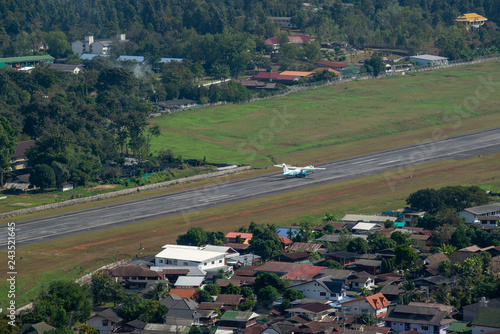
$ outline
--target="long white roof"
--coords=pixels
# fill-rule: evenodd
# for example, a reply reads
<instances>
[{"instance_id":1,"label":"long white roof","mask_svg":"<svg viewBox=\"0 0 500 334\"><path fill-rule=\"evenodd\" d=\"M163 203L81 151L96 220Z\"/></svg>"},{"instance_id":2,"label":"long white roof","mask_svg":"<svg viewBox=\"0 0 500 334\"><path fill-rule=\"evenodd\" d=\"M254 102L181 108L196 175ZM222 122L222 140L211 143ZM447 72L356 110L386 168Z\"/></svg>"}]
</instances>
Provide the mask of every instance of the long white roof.
<instances>
[{"instance_id":1,"label":"long white roof","mask_svg":"<svg viewBox=\"0 0 500 334\"><path fill-rule=\"evenodd\" d=\"M226 251L208 249L204 247L191 246L175 245L163 245L164 250L157 254L156 257L162 258L173 259L184 261L201 262L210 260L216 258L224 257L227 255Z\"/></svg>"}]
</instances>

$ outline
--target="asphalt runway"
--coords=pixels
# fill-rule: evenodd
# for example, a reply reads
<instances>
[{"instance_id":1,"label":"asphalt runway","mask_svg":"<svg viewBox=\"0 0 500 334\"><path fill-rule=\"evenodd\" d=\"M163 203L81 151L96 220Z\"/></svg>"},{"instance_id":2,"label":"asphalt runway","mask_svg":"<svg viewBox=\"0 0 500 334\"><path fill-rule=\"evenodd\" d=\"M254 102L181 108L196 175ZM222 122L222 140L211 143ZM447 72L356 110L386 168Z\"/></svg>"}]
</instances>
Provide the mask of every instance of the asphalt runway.
<instances>
[{"instance_id":1,"label":"asphalt runway","mask_svg":"<svg viewBox=\"0 0 500 334\"><path fill-rule=\"evenodd\" d=\"M314 166L327 168L308 175L304 178L284 178L280 169L276 168L276 173L234 181L222 177L219 183L209 186L160 195L139 200L131 201L32 220L16 222L16 246L22 246L119 226L136 223L173 215L182 214L188 224L190 212L204 209L306 188L355 178L373 174L384 173L389 187L392 181L405 177L410 177L413 167L421 164L444 159L463 159L483 154L500 152L500 127L489 130L407 146L360 156L342 159ZM7 225L4 225L0 245L0 249L7 249ZM394 171L403 168L402 172Z\"/></svg>"}]
</instances>

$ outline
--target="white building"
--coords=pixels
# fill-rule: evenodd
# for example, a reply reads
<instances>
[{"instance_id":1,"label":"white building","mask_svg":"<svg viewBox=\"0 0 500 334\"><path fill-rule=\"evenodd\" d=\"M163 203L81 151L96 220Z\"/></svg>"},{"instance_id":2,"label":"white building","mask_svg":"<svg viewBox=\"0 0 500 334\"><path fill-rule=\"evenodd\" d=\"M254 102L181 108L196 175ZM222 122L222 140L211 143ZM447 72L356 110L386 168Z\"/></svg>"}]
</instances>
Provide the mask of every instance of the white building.
<instances>
[{"instance_id":1,"label":"white building","mask_svg":"<svg viewBox=\"0 0 500 334\"><path fill-rule=\"evenodd\" d=\"M109 334L113 333L120 327L123 320L122 318L118 316L116 312L113 309L109 308L98 313L89 319L88 320L88 324L92 326L101 334Z\"/></svg>"},{"instance_id":2,"label":"white building","mask_svg":"<svg viewBox=\"0 0 500 334\"><path fill-rule=\"evenodd\" d=\"M360 222L375 223L382 223L382 224L388 220L394 222L395 222L397 218L395 217L386 216L368 215L363 215L347 214L342 218L342 222L347 223L356 223Z\"/></svg>"},{"instance_id":3,"label":"white building","mask_svg":"<svg viewBox=\"0 0 500 334\"><path fill-rule=\"evenodd\" d=\"M192 266L207 271L211 271L225 268L227 265L227 258L231 258L239 255L239 253L230 247L208 245L199 247L195 246L173 245L167 245L163 246L163 250L155 256L155 266L162 267L169 267Z\"/></svg>"},{"instance_id":4,"label":"white building","mask_svg":"<svg viewBox=\"0 0 500 334\"><path fill-rule=\"evenodd\" d=\"M343 299L346 295L346 289L347 285L345 279L336 279L329 276L327 276L322 278L313 280L293 286L294 289L303 293L304 298L319 299L334 301L339 301Z\"/></svg>"},{"instance_id":5,"label":"white building","mask_svg":"<svg viewBox=\"0 0 500 334\"><path fill-rule=\"evenodd\" d=\"M461 211L459 211L459 215L464 218L467 224L472 224L477 221L479 216L500 216L500 203L495 203L486 205L467 208Z\"/></svg>"},{"instance_id":6,"label":"white building","mask_svg":"<svg viewBox=\"0 0 500 334\"><path fill-rule=\"evenodd\" d=\"M421 66L432 65L434 66L439 65L444 65L448 64L448 58L446 57L442 57L433 55L429 55L426 54L424 55L411 56L410 58L410 62L415 62L419 65Z\"/></svg>"},{"instance_id":7,"label":"white building","mask_svg":"<svg viewBox=\"0 0 500 334\"><path fill-rule=\"evenodd\" d=\"M85 53L94 54L105 55L109 55L111 52L112 45L118 42L123 42L127 40L125 34L118 34L115 39L105 39L95 40L93 36L86 36L84 40L79 40L72 43L72 49L75 54L80 56Z\"/></svg>"},{"instance_id":8,"label":"white building","mask_svg":"<svg viewBox=\"0 0 500 334\"><path fill-rule=\"evenodd\" d=\"M366 313L371 313L379 322L383 321L381 320L387 313L388 307L390 303L383 294L379 293L373 295L354 299L341 303L341 309L344 314L348 314L359 315Z\"/></svg>"}]
</instances>

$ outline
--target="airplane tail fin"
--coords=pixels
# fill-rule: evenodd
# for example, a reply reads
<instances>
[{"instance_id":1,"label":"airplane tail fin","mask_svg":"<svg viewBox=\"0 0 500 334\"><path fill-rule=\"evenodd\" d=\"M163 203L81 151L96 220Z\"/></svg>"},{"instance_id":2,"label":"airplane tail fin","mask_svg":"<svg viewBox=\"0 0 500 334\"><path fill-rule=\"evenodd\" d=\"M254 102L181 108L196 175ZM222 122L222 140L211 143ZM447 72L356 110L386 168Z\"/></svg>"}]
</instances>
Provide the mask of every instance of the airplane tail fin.
<instances>
[{"instance_id":1,"label":"airplane tail fin","mask_svg":"<svg viewBox=\"0 0 500 334\"><path fill-rule=\"evenodd\" d=\"M286 164L284 162L282 165L283 171L284 173L288 173L289 171L289 170Z\"/></svg>"}]
</instances>

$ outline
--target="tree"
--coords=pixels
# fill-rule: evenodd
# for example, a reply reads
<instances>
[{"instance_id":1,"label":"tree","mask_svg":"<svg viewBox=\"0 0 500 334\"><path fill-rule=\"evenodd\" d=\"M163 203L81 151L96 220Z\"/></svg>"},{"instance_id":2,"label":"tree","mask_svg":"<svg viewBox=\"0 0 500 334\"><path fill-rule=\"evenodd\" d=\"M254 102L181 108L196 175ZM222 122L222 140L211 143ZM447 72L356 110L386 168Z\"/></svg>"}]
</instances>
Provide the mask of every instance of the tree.
<instances>
[{"instance_id":1,"label":"tree","mask_svg":"<svg viewBox=\"0 0 500 334\"><path fill-rule=\"evenodd\" d=\"M168 291L165 289L165 285L161 282L157 282L155 285L151 286L151 290L145 293L144 296L145 298L153 300L158 301L168 295Z\"/></svg>"},{"instance_id":2,"label":"tree","mask_svg":"<svg viewBox=\"0 0 500 334\"><path fill-rule=\"evenodd\" d=\"M96 328L91 325L87 324L86 324L79 328L79 334L99 334L99 332Z\"/></svg>"},{"instance_id":3,"label":"tree","mask_svg":"<svg viewBox=\"0 0 500 334\"><path fill-rule=\"evenodd\" d=\"M216 296L220 294L221 292L221 287L217 284L213 283L209 283L204 286L204 290L210 293L211 296Z\"/></svg>"},{"instance_id":4,"label":"tree","mask_svg":"<svg viewBox=\"0 0 500 334\"><path fill-rule=\"evenodd\" d=\"M235 286L231 283L229 283L225 288L225 294L240 294L241 290L238 286Z\"/></svg>"},{"instance_id":5,"label":"tree","mask_svg":"<svg viewBox=\"0 0 500 334\"><path fill-rule=\"evenodd\" d=\"M295 300L302 299L304 298L303 293L293 288L289 288L285 290L283 294L283 298L284 298L290 301L290 302Z\"/></svg>"},{"instance_id":6,"label":"tree","mask_svg":"<svg viewBox=\"0 0 500 334\"><path fill-rule=\"evenodd\" d=\"M3 187L3 172L9 170L10 166L10 155L14 153L15 143L16 140L14 131L10 124L6 118L0 115L0 186Z\"/></svg>"},{"instance_id":7,"label":"tree","mask_svg":"<svg viewBox=\"0 0 500 334\"><path fill-rule=\"evenodd\" d=\"M285 281L279 278L276 274L272 273L264 273L256 277L256 279L254 285L254 291L257 293L262 289L268 286L271 286L277 289L277 291L281 292L285 290L286 286L286 285Z\"/></svg>"},{"instance_id":8,"label":"tree","mask_svg":"<svg viewBox=\"0 0 500 334\"><path fill-rule=\"evenodd\" d=\"M409 205L413 208L417 208L423 211L427 211L430 214L435 214L442 209L443 209L444 205L443 201L439 193L435 189L429 188L421 189L416 192L411 194L406 201L408 205Z\"/></svg>"},{"instance_id":9,"label":"tree","mask_svg":"<svg viewBox=\"0 0 500 334\"><path fill-rule=\"evenodd\" d=\"M278 291L275 287L268 285L268 286L261 288L257 293L257 298L259 302L265 306L269 305L280 297L280 295Z\"/></svg>"},{"instance_id":10,"label":"tree","mask_svg":"<svg viewBox=\"0 0 500 334\"><path fill-rule=\"evenodd\" d=\"M395 266L400 269L406 269L410 268L417 262L418 258L418 256L409 245L397 245L395 249Z\"/></svg>"},{"instance_id":11,"label":"tree","mask_svg":"<svg viewBox=\"0 0 500 334\"><path fill-rule=\"evenodd\" d=\"M377 76L381 73L385 73L386 68L385 64L382 60L381 56L377 53L373 53L372 57L368 60L365 60L365 62L364 66L366 69L368 73L372 73L376 76Z\"/></svg>"},{"instance_id":12,"label":"tree","mask_svg":"<svg viewBox=\"0 0 500 334\"><path fill-rule=\"evenodd\" d=\"M30 182L36 186L40 187L43 192L45 189L54 187L56 180L54 171L49 165L45 164L39 164L34 167L32 172L30 175Z\"/></svg>"},{"instance_id":13,"label":"tree","mask_svg":"<svg viewBox=\"0 0 500 334\"><path fill-rule=\"evenodd\" d=\"M406 305L413 301L417 301L418 302L422 300L424 296L424 294L422 290L416 288L414 283L411 281L407 281L403 286L403 292L398 295L398 304L401 304Z\"/></svg>"},{"instance_id":14,"label":"tree","mask_svg":"<svg viewBox=\"0 0 500 334\"><path fill-rule=\"evenodd\" d=\"M180 235L177 237L177 241L175 242L179 245L200 246L203 246L207 244L208 238L207 234L202 227L190 227L186 234Z\"/></svg>"},{"instance_id":15,"label":"tree","mask_svg":"<svg viewBox=\"0 0 500 334\"><path fill-rule=\"evenodd\" d=\"M451 276L451 262L447 260L443 261L441 261L438 265L438 272L439 274L444 276L449 277Z\"/></svg>"},{"instance_id":16,"label":"tree","mask_svg":"<svg viewBox=\"0 0 500 334\"><path fill-rule=\"evenodd\" d=\"M54 160L53 162L52 160L51 166L54 171L55 179L55 184L58 186L67 181L70 177L71 176L69 171L66 166Z\"/></svg>"},{"instance_id":17,"label":"tree","mask_svg":"<svg viewBox=\"0 0 500 334\"><path fill-rule=\"evenodd\" d=\"M364 254L369 252L370 251L370 247L367 240L366 240L362 238L354 238L348 243L347 247L347 251L356 253L360 254Z\"/></svg>"},{"instance_id":18,"label":"tree","mask_svg":"<svg viewBox=\"0 0 500 334\"><path fill-rule=\"evenodd\" d=\"M394 231L391 235L391 240L393 240L396 244L397 245L403 245L408 244L409 234L405 233L403 233L400 231Z\"/></svg>"},{"instance_id":19,"label":"tree","mask_svg":"<svg viewBox=\"0 0 500 334\"><path fill-rule=\"evenodd\" d=\"M281 249L281 241L276 232L274 225L268 225L260 226L256 224L255 225L252 230L253 236L250 242L250 250L254 253L260 256L266 260L275 256L279 254Z\"/></svg>"},{"instance_id":20,"label":"tree","mask_svg":"<svg viewBox=\"0 0 500 334\"><path fill-rule=\"evenodd\" d=\"M51 55L57 58L62 58L66 56L71 53L71 46L67 39L67 36L61 31L50 31L45 38Z\"/></svg>"},{"instance_id":21,"label":"tree","mask_svg":"<svg viewBox=\"0 0 500 334\"><path fill-rule=\"evenodd\" d=\"M196 299L198 303L205 302L211 302L212 300L211 294L208 291L204 290L198 290L196 294L195 295L195 299Z\"/></svg>"},{"instance_id":22,"label":"tree","mask_svg":"<svg viewBox=\"0 0 500 334\"><path fill-rule=\"evenodd\" d=\"M377 324L377 320L375 316L371 313L369 312L365 312L357 316L357 321L355 321L359 324L362 324L368 326L372 326L376 324Z\"/></svg>"},{"instance_id":23,"label":"tree","mask_svg":"<svg viewBox=\"0 0 500 334\"><path fill-rule=\"evenodd\" d=\"M461 249L469 246L470 244L470 238L467 236L465 228L459 228L455 230L451 236L450 240L450 244L458 249Z\"/></svg>"},{"instance_id":24,"label":"tree","mask_svg":"<svg viewBox=\"0 0 500 334\"><path fill-rule=\"evenodd\" d=\"M93 295L94 304L95 303L100 305L111 302L116 303L121 301L124 290L123 286L118 283L114 281L110 275L102 271L92 274L90 288Z\"/></svg>"},{"instance_id":25,"label":"tree","mask_svg":"<svg viewBox=\"0 0 500 334\"><path fill-rule=\"evenodd\" d=\"M334 260L326 260L324 264L326 266L331 269L341 269L341 264L338 262Z\"/></svg>"}]
</instances>

